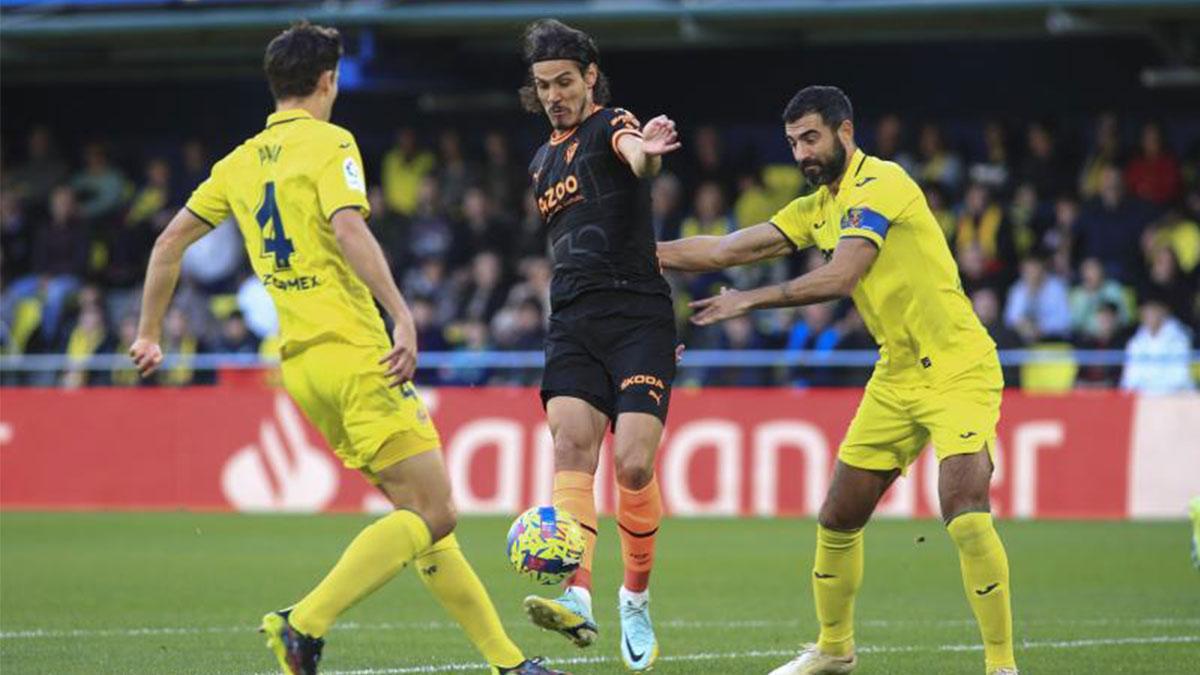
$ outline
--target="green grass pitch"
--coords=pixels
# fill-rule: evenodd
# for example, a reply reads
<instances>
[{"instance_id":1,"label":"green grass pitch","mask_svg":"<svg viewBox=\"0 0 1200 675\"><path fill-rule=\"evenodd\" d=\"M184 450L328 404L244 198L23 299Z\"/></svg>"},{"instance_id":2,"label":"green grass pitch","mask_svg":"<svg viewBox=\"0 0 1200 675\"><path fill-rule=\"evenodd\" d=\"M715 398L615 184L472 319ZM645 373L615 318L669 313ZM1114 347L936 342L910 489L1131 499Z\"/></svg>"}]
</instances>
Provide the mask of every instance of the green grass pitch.
<instances>
[{"instance_id":1,"label":"green grass pitch","mask_svg":"<svg viewBox=\"0 0 1200 675\"><path fill-rule=\"evenodd\" d=\"M369 518L365 516L260 516L205 514L5 514L0 515L0 669L6 675L33 673L269 673L275 665L254 629L262 612L289 604L314 584ZM999 525L1011 559L1018 657L1023 673L1200 673L1200 573L1191 568L1187 552L1190 526L1184 523L1004 522ZM814 524L806 520L705 520L664 522L652 587L654 615L662 653L656 673L766 673L815 635L808 572L813 554ZM936 521L879 521L866 531L866 576L857 607L860 673L982 673L979 637L963 595L955 551ZM323 673L485 672L475 652L408 571L349 613L329 635ZM465 518L458 529L465 551L487 585L514 639L530 654L543 654L576 673L624 673L618 654L615 598L620 576L619 545L612 520L602 523L595 593L601 640L585 652L528 625L518 607L522 596L537 591L510 571L502 551L507 518Z\"/></svg>"}]
</instances>

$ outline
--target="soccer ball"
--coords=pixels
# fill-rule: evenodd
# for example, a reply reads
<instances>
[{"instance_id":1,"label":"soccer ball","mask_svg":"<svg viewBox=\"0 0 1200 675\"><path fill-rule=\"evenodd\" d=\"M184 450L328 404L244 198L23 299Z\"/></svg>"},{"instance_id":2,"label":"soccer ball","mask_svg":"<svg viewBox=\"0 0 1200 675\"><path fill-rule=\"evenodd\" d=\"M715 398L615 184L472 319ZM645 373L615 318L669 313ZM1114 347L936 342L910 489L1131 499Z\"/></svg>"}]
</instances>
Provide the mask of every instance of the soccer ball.
<instances>
[{"instance_id":1,"label":"soccer ball","mask_svg":"<svg viewBox=\"0 0 1200 675\"><path fill-rule=\"evenodd\" d=\"M507 536L507 552L510 561L518 573L544 585L554 585L562 582L580 567L584 551L584 540L582 528L573 516L552 506L531 508L519 516L511 526Z\"/></svg>"}]
</instances>

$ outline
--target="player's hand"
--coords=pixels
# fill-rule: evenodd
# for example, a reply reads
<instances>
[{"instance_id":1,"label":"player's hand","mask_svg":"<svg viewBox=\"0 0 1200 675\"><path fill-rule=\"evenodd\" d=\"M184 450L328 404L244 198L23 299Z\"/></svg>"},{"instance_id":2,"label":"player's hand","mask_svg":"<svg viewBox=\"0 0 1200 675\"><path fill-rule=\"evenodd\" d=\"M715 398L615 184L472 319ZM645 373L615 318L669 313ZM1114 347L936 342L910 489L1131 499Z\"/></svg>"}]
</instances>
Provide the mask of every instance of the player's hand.
<instances>
[{"instance_id":1,"label":"player's hand","mask_svg":"<svg viewBox=\"0 0 1200 675\"><path fill-rule=\"evenodd\" d=\"M660 115L648 121L642 130L642 151L649 156L661 156L681 148L674 122L665 115Z\"/></svg>"},{"instance_id":2,"label":"player's hand","mask_svg":"<svg viewBox=\"0 0 1200 675\"><path fill-rule=\"evenodd\" d=\"M397 321L393 331L393 337L394 347L378 362L386 366L385 376L389 380L388 385L392 387L398 387L412 380L415 373L417 361L417 351L416 329L410 316Z\"/></svg>"},{"instance_id":3,"label":"player's hand","mask_svg":"<svg viewBox=\"0 0 1200 675\"><path fill-rule=\"evenodd\" d=\"M154 373L163 361L163 354L160 346L156 341L144 338L138 338L131 346L128 353L141 377L145 378Z\"/></svg>"},{"instance_id":4,"label":"player's hand","mask_svg":"<svg viewBox=\"0 0 1200 675\"><path fill-rule=\"evenodd\" d=\"M700 326L711 325L732 318L744 315L751 309L743 292L723 287L720 294L688 303L689 307L696 312L690 319L693 324Z\"/></svg>"}]
</instances>

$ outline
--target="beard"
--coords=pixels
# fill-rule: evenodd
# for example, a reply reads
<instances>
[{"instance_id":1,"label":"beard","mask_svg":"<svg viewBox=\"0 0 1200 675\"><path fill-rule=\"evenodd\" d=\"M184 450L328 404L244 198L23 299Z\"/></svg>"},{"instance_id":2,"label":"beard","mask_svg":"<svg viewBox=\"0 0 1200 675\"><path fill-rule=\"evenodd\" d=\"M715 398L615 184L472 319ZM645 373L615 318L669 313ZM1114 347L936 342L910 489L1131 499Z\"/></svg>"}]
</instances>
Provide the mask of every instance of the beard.
<instances>
[{"instance_id":1,"label":"beard","mask_svg":"<svg viewBox=\"0 0 1200 675\"><path fill-rule=\"evenodd\" d=\"M832 153L828 156L820 159L807 160L799 164L805 179L812 188L830 184L838 178L845 166L847 154L845 147L839 138L835 136ZM811 168L817 168L815 172L810 173Z\"/></svg>"},{"instance_id":2,"label":"beard","mask_svg":"<svg viewBox=\"0 0 1200 675\"><path fill-rule=\"evenodd\" d=\"M547 115L553 129L557 131L564 131L569 130L581 123L584 117L584 111L587 105L586 97L580 104L577 110L572 111L569 105L560 104L553 108L546 108Z\"/></svg>"}]
</instances>

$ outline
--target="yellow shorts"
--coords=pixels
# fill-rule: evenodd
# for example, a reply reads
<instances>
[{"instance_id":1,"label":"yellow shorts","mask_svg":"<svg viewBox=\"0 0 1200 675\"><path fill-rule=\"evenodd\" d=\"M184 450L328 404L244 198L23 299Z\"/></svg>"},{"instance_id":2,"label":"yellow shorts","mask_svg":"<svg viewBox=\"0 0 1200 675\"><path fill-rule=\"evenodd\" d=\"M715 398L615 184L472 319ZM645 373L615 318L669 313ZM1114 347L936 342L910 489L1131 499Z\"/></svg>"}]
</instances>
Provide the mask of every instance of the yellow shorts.
<instances>
[{"instance_id":1,"label":"yellow shorts","mask_svg":"<svg viewBox=\"0 0 1200 675\"><path fill-rule=\"evenodd\" d=\"M848 465L865 469L906 471L931 438L939 461L951 455L974 453L985 446L993 455L1003 387L1003 377L995 354L937 386L898 386L871 380L839 451L838 458Z\"/></svg>"},{"instance_id":2,"label":"yellow shorts","mask_svg":"<svg viewBox=\"0 0 1200 675\"><path fill-rule=\"evenodd\" d=\"M382 347L367 347L336 343L322 343L308 348L281 362L283 385L308 419L320 432L346 467L362 471L371 482L378 482L375 473L402 460L441 447L440 438L427 410L411 383L395 388L388 386L380 360L387 352Z\"/></svg>"}]
</instances>

